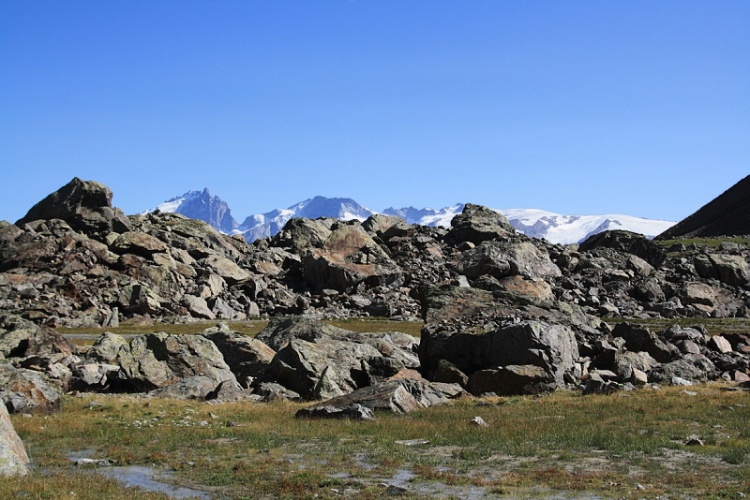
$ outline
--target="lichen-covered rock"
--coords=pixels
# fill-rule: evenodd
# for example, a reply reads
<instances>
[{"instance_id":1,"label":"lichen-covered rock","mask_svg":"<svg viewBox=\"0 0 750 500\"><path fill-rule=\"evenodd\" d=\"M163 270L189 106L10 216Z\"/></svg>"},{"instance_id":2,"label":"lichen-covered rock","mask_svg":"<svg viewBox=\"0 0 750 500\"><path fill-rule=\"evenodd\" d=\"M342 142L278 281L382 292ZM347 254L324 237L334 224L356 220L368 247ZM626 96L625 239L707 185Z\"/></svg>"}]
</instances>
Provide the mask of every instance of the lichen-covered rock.
<instances>
[{"instance_id":1,"label":"lichen-covered rock","mask_svg":"<svg viewBox=\"0 0 750 500\"><path fill-rule=\"evenodd\" d=\"M285 347L278 351L270 367L270 371L278 382L300 394L303 398L312 400L330 398L346 394L366 384L368 379L363 367L363 360L379 356L379 352L372 346L329 339L320 339L313 343L302 340L293 340Z\"/></svg>"},{"instance_id":2,"label":"lichen-covered rock","mask_svg":"<svg viewBox=\"0 0 750 500\"><path fill-rule=\"evenodd\" d=\"M0 397L10 413L41 413L45 414L60 411L61 388L39 372L21 368L16 368L9 364L0 364Z\"/></svg>"},{"instance_id":3,"label":"lichen-covered rock","mask_svg":"<svg viewBox=\"0 0 750 500\"><path fill-rule=\"evenodd\" d=\"M398 286L403 280L403 273L387 254L359 224L339 224L334 225L331 233L320 248L312 248L303 255L302 261L304 278L313 286L319 289L331 289L346 292L363 283L369 286Z\"/></svg>"},{"instance_id":4,"label":"lichen-covered rock","mask_svg":"<svg viewBox=\"0 0 750 500\"><path fill-rule=\"evenodd\" d=\"M119 253L134 253L148 256L160 252L166 252L168 248L166 244L157 238L146 233L138 231L128 231L119 235L111 245L112 250Z\"/></svg>"}]
</instances>

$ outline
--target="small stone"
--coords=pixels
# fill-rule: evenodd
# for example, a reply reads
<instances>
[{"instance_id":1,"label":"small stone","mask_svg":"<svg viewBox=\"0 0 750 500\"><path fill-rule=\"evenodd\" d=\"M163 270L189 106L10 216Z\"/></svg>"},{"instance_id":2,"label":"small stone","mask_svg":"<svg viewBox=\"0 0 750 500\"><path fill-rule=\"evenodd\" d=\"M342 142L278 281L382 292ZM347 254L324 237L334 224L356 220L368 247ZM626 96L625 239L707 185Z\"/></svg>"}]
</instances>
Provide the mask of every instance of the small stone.
<instances>
[{"instance_id":1,"label":"small stone","mask_svg":"<svg viewBox=\"0 0 750 500\"><path fill-rule=\"evenodd\" d=\"M687 446L704 446L705 444L703 440L698 436L693 435L688 437L684 444Z\"/></svg>"},{"instance_id":2,"label":"small stone","mask_svg":"<svg viewBox=\"0 0 750 500\"><path fill-rule=\"evenodd\" d=\"M674 385L679 386L692 386L693 384L692 382L681 377L677 376L673 376L671 379L671 383Z\"/></svg>"},{"instance_id":3,"label":"small stone","mask_svg":"<svg viewBox=\"0 0 750 500\"><path fill-rule=\"evenodd\" d=\"M385 490L386 495L391 496L402 496L406 494L407 494L408 490L405 488L394 485L388 485Z\"/></svg>"},{"instance_id":4,"label":"small stone","mask_svg":"<svg viewBox=\"0 0 750 500\"><path fill-rule=\"evenodd\" d=\"M406 446L411 446L424 445L429 444L429 440L423 439L413 439L409 440L398 440L394 443Z\"/></svg>"},{"instance_id":5,"label":"small stone","mask_svg":"<svg viewBox=\"0 0 750 500\"><path fill-rule=\"evenodd\" d=\"M698 393L694 391L684 390L683 389L682 393L688 396L696 396Z\"/></svg>"},{"instance_id":6,"label":"small stone","mask_svg":"<svg viewBox=\"0 0 750 500\"><path fill-rule=\"evenodd\" d=\"M489 425L483 418L479 416L476 416L470 420L470 423L477 426L482 427L489 427Z\"/></svg>"}]
</instances>

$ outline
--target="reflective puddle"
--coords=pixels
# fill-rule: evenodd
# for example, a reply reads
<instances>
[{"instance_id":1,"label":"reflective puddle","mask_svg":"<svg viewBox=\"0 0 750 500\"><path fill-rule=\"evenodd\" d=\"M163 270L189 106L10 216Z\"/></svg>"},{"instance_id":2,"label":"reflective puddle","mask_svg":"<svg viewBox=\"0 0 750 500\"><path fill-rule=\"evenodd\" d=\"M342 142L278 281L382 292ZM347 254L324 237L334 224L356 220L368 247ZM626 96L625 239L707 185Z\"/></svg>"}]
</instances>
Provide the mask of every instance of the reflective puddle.
<instances>
[{"instance_id":1,"label":"reflective puddle","mask_svg":"<svg viewBox=\"0 0 750 500\"><path fill-rule=\"evenodd\" d=\"M150 467L142 466L111 466L114 462L108 459L97 459L89 458L94 454L94 450L84 450L68 453L68 457L75 465L89 468L93 471L106 477L118 480L128 487L137 487L148 491L161 493L176 499L193 499L210 500L209 495L202 491L190 488L175 486L167 482L171 476L168 472L160 471Z\"/></svg>"},{"instance_id":2,"label":"reflective puddle","mask_svg":"<svg viewBox=\"0 0 750 500\"><path fill-rule=\"evenodd\" d=\"M185 487L179 487L160 481L169 477L167 473L158 472L149 467L141 466L117 466L97 469L97 472L105 476L119 480L129 487L138 487L146 490L165 494L172 498L179 499L195 498L209 500L210 498L205 492Z\"/></svg>"}]
</instances>

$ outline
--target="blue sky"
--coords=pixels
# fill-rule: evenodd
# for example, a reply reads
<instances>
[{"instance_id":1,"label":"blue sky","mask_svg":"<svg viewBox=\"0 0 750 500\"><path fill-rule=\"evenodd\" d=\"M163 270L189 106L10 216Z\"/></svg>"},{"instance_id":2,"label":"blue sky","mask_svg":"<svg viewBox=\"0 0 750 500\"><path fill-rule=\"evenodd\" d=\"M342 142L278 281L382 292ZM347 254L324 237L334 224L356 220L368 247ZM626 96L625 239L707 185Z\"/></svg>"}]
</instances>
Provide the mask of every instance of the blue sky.
<instances>
[{"instance_id":1,"label":"blue sky","mask_svg":"<svg viewBox=\"0 0 750 500\"><path fill-rule=\"evenodd\" d=\"M15 221L38 201L76 176L105 183L114 191L114 205L134 214L184 192L207 187L228 202L235 218L288 206L315 195L351 197L374 210L406 206L439 208L462 201L499 208L538 208L568 214L620 213L667 220L682 219L750 173L750 1L668 1L405 0L83 1L0 0L0 219Z\"/></svg>"}]
</instances>

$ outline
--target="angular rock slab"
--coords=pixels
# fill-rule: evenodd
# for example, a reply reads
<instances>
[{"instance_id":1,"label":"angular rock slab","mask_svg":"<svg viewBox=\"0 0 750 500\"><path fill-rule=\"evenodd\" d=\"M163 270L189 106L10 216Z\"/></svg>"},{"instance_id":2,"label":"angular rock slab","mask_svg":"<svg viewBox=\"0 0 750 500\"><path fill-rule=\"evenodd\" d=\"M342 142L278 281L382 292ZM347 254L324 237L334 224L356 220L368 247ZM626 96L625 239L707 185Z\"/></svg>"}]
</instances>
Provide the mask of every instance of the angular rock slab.
<instances>
[{"instance_id":1,"label":"angular rock slab","mask_svg":"<svg viewBox=\"0 0 750 500\"><path fill-rule=\"evenodd\" d=\"M402 414L428 407L446 403L451 400L465 395L465 391L455 384L430 383L422 380L400 379L385 382L359 389L351 393L322 402L302 410L296 415L302 417L321 416L327 414L340 415L355 411L358 406L363 407L375 412L380 411Z\"/></svg>"}]
</instances>

